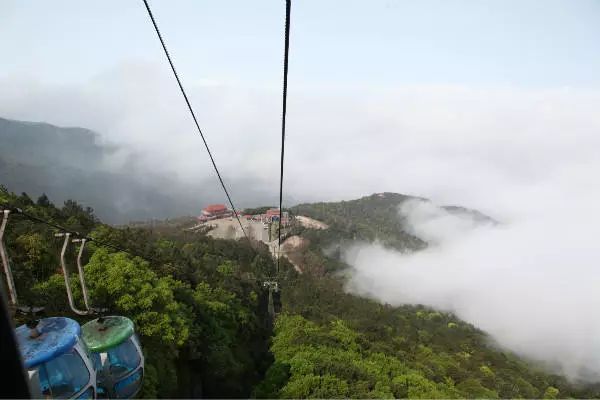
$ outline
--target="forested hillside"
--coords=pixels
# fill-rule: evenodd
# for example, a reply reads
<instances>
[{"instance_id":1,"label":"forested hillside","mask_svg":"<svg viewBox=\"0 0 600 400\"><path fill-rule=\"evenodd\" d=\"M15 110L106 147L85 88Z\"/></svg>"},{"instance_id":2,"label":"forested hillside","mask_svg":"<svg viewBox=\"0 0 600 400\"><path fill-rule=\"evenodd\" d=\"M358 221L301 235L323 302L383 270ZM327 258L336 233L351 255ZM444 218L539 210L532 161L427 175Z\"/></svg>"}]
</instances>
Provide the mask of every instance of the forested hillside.
<instances>
[{"instance_id":1,"label":"forested hillside","mask_svg":"<svg viewBox=\"0 0 600 400\"><path fill-rule=\"evenodd\" d=\"M509 351L496 347L488 335L452 315L416 305L393 307L347 293L344 288L345 280L343 271L347 266L339 259L339 244L354 240L369 241L376 240L402 251L417 251L428 244L404 231L404 221L398 217L398 205L412 197L393 193L383 193L355 200L332 203L303 204L290 209L295 215L304 215L327 223L331 228L315 230L297 226L290 232L308 240L302 258L304 273L284 286L282 296L285 313L277 319L272 347L275 361L262 384L256 389L255 394L262 397L327 398L351 397L356 398L528 398L600 397L599 385L578 385L522 359ZM491 220L478 212L458 207L447 207L450 212L470 213L476 219Z\"/></svg>"},{"instance_id":2,"label":"forested hillside","mask_svg":"<svg viewBox=\"0 0 600 400\"><path fill-rule=\"evenodd\" d=\"M85 270L91 301L95 307L107 307L110 314L125 315L133 320L142 342L147 364L142 397L247 397L272 360L267 347L272 325L267 314L266 295L260 283L251 278L272 273L274 266L266 248L257 247L257 254L244 242L213 240L204 236L187 236L183 233L161 236L148 229L115 229L100 223L91 209L85 209L73 201L68 201L61 207L55 207L45 195L34 201L26 195L17 196L0 188L0 204L24 209L28 213L103 241L113 243L143 255L149 260L95 246L93 241L87 246ZM74 315L69 309L59 262L61 240L54 237L55 230L39 223L34 223L14 213L10 217L5 238L21 305L44 306L47 316L62 315L84 322L87 318ZM75 255L72 248L67 258L74 263ZM82 300L78 289L75 293L78 305Z\"/></svg>"},{"instance_id":3,"label":"forested hillside","mask_svg":"<svg viewBox=\"0 0 600 400\"><path fill-rule=\"evenodd\" d=\"M551 374L507 351L496 348L485 333L449 314L419 306L394 307L345 293L341 282L336 278L304 276L283 288L284 314L277 319L272 347L275 362L268 371L266 379L254 393L260 397L325 398L530 398L599 397L600 393L598 386L580 386L569 383L564 377Z\"/></svg>"},{"instance_id":4,"label":"forested hillside","mask_svg":"<svg viewBox=\"0 0 600 400\"><path fill-rule=\"evenodd\" d=\"M371 242L376 240L399 251L417 251L427 246L426 242L410 233L406 229L404 217L400 216L398 207L404 202L410 200L425 200L422 198L395 193L380 193L349 201L302 204L289 208L294 215L304 215L324 222L329 225L330 229L316 233L318 237L313 237L323 247L329 244L344 241L362 241ZM449 213L468 214L472 219L497 223L492 218L483 214L478 211L456 206L443 206Z\"/></svg>"},{"instance_id":5,"label":"forested hillside","mask_svg":"<svg viewBox=\"0 0 600 400\"><path fill-rule=\"evenodd\" d=\"M378 239L386 245L391 246L399 250L415 250L425 247L426 243L420 239L406 232L403 228L403 221L398 217L397 206L403 202L414 197L393 193L381 193L360 199L348 201L323 203L301 204L291 208L292 213L298 215L305 215L326 223L331 227L326 231L320 231L321 240L326 240L320 244L324 245L344 240L361 240L370 242Z\"/></svg>"},{"instance_id":6,"label":"forested hillside","mask_svg":"<svg viewBox=\"0 0 600 400\"><path fill-rule=\"evenodd\" d=\"M295 226L292 233L309 240L304 253L304 273L298 274L283 260L279 277L283 309L272 324L267 312L267 296L258 278L275 275L275 267L266 247L254 242L256 254L245 241L216 240L183 229L191 220L184 219L117 229L101 223L91 211L70 200L56 208L45 195L34 201L25 194L18 196L1 189L0 202L99 239L123 246L148 260L89 244L85 257L85 271L94 307L108 307L111 313L128 316L134 321L147 358L147 372L142 397L167 397L352 398L527 398L600 397L599 386L574 384L495 346L487 334L449 314L413 304L396 308L345 292L344 265L334 244L351 240L384 240L388 246L416 250L427 244L403 231L403 223L388 218L407 196L391 194L376 195L353 201L297 206L290 211L326 221L331 227L322 231ZM12 214L6 239L22 304L45 306L47 315L66 315L84 322L69 311L58 259L60 240L53 237L54 230ZM81 295L76 291L76 299L81 305Z\"/></svg>"}]
</instances>

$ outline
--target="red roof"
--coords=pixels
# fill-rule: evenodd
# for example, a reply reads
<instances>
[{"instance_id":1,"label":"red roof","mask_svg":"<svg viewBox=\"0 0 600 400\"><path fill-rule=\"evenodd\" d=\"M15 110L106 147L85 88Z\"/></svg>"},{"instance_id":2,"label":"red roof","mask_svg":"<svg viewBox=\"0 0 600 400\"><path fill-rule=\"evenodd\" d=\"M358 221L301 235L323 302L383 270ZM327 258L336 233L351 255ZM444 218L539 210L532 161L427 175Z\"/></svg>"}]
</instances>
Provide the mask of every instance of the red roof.
<instances>
[{"instance_id":1,"label":"red roof","mask_svg":"<svg viewBox=\"0 0 600 400\"><path fill-rule=\"evenodd\" d=\"M278 209L270 209L266 211L266 215L269 216L280 215L280 210Z\"/></svg>"},{"instance_id":2,"label":"red roof","mask_svg":"<svg viewBox=\"0 0 600 400\"><path fill-rule=\"evenodd\" d=\"M215 204L213 205L209 205L203 210L212 213L223 211L227 211L227 207L225 205L221 204Z\"/></svg>"}]
</instances>

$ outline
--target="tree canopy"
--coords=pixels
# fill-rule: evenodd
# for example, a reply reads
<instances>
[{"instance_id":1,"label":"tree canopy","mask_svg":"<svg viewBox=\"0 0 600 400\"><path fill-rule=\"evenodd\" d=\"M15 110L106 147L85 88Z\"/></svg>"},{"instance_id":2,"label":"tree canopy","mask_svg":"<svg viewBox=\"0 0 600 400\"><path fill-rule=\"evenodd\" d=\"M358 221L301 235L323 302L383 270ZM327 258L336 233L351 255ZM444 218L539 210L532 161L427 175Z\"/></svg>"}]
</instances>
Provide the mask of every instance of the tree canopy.
<instances>
[{"instance_id":1,"label":"tree canopy","mask_svg":"<svg viewBox=\"0 0 600 400\"><path fill-rule=\"evenodd\" d=\"M525 398L600 397L599 386L575 384L494 345L485 333L452 315L418 305L393 307L345 292L344 267L334 245L345 240L367 240L387 234L389 246L417 249L424 244L390 224L379 223L386 213L392 213L401 197L394 196L373 196L358 201L297 206L292 211L328 222L332 228L320 231L293 227L292 232L308 240L300 260L308 266L301 275L283 258L279 278L283 311L274 321L268 316L267 295L261 279L277 275L268 247L256 242L253 250L245 240L219 240L183 229L181 225L153 223L146 226L117 228L102 224L90 209L70 200L58 208L44 195L34 202L27 194L15 195L0 187L0 203L22 208L28 213L100 240L116 244L144 258L89 243L84 254L84 268L92 305L133 320L147 360L142 397L174 397L343 398ZM63 314L84 323L91 317L76 316L69 310L58 257L61 243L54 235L54 229L13 214L5 238L21 304L44 306L48 316ZM76 276L71 276L76 303L83 304ZM68 251L70 274L74 274L75 247ZM352 216L351 222L341 216Z\"/></svg>"}]
</instances>

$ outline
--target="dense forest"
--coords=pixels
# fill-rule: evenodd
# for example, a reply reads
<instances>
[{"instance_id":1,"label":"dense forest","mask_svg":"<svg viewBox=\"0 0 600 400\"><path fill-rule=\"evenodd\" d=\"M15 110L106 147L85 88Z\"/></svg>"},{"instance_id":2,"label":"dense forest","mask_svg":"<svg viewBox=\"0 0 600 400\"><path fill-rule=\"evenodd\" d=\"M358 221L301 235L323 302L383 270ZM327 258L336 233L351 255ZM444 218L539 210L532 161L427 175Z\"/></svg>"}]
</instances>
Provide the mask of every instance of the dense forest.
<instances>
[{"instance_id":1,"label":"dense forest","mask_svg":"<svg viewBox=\"0 0 600 400\"><path fill-rule=\"evenodd\" d=\"M91 301L95 307L107 307L109 314L125 315L133 320L142 342L146 360L146 375L141 397L248 397L272 361L268 348L272 328L266 305L266 295L258 277L272 273L274 266L267 249L255 245L255 251L243 242L213 240L205 236L188 237L182 232L178 234L156 233L149 229L115 229L100 223L91 210L69 200L61 207L55 207L44 194L35 201L25 194L18 196L0 188L0 204L21 208L30 214L102 241L113 243L142 255L145 259L95 246L92 241L87 248L85 271ZM12 213L5 238L21 305L44 306L46 316L65 315L85 323L85 319L74 314L69 310L59 262L60 240L54 237L55 230ZM67 258L74 261L75 255L72 248ZM80 305L82 300L79 291L74 292Z\"/></svg>"},{"instance_id":2,"label":"dense forest","mask_svg":"<svg viewBox=\"0 0 600 400\"><path fill-rule=\"evenodd\" d=\"M393 307L347 293L344 289L346 265L339 258L339 247L345 242L357 240L370 242L374 240L401 251L418 251L428 244L405 231L404 221L398 214L398 206L413 197L392 193L381 193L355 200L330 203L301 204L290 209L293 214L307 216L327 223L330 229L318 230L296 226L287 234L302 236L305 244L301 255L296 260L305 272L300 277L284 286L282 296L285 313L276 320L272 350L275 360L266 378L254 393L263 397L364 398L513 398L600 397L599 385L574 384L497 346L486 333L450 314L415 305ZM445 208L452 213L467 213L473 218L495 223L492 219L474 210L451 206Z\"/></svg>"},{"instance_id":3,"label":"dense forest","mask_svg":"<svg viewBox=\"0 0 600 400\"><path fill-rule=\"evenodd\" d=\"M194 221L184 219L115 228L101 223L90 209L70 200L58 208L44 195L34 200L25 194L16 195L0 189L0 204L22 208L31 214L107 242L117 244L144 258L96 246L91 242L87 249L85 271L92 301L96 307L108 307L111 313L128 316L134 321L147 358L147 373L141 397L372 398L520 398L599 397L599 387L574 384L496 346L488 335L453 315L417 305L394 307L349 294L344 289L344 267L335 246L349 240L381 240L385 245L412 252L428 244L404 231L402 219L396 218L398 204L410 197L395 194L375 195L354 201L300 205L289 209L293 214L304 215L326 222L331 228L322 231L295 226L285 234L302 236L308 243L301 254L302 274L298 273L283 259L279 277L283 310L273 321L267 311L267 295L260 279L275 275L275 266L265 245L244 241L218 240L182 229ZM53 237L55 230L13 214L10 219L6 240L22 304L45 306L46 315L66 315L84 322L83 318L70 314L59 266L59 240Z\"/></svg>"},{"instance_id":4,"label":"dense forest","mask_svg":"<svg viewBox=\"0 0 600 400\"><path fill-rule=\"evenodd\" d=\"M339 280L325 277L298 280L282 290L285 313L277 318L272 348L275 360L263 382L254 393L259 397L326 398L529 398L599 397L598 387L572 385L563 377L551 374L509 352L497 348L485 333L451 315L420 306L393 307L345 293Z\"/></svg>"},{"instance_id":5,"label":"dense forest","mask_svg":"<svg viewBox=\"0 0 600 400\"><path fill-rule=\"evenodd\" d=\"M391 193L387 193L357 200L328 203L301 204L291 208L292 213L296 215L305 215L327 223L331 227L325 232L320 232L321 236L325 234L328 244L338 240L361 240L370 242L376 239L382 240L383 244L394 247L399 250L413 250L425 247L426 243L405 231L402 219L398 217L396 207L403 202L414 197Z\"/></svg>"}]
</instances>

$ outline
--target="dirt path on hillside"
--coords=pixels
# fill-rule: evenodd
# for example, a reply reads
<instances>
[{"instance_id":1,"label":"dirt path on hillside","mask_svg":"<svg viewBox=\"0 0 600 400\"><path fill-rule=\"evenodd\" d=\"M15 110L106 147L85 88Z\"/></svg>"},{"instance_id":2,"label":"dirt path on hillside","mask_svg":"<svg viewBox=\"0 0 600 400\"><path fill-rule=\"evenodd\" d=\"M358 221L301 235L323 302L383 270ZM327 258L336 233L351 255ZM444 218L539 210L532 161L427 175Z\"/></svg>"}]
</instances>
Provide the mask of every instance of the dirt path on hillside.
<instances>
[{"instance_id":1,"label":"dirt path on hillside","mask_svg":"<svg viewBox=\"0 0 600 400\"><path fill-rule=\"evenodd\" d=\"M329 227L328 225L320 221L304 216L296 216L296 220L303 226L307 228L314 229L328 229Z\"/></svg>"},{"instance_id":2,"label":"dirt path on hillside","mask_svg":"<svg viewBox=\"0 0 600 400\"><path fill-rule=\"evenodd\" d=\"M301 266L302 255L302 251L307 247L308 247L309 241L306 239L296 235L294 235L286 239L282 245L282 255L288 259L298 273L303 273L303 270Z\"/></svg>"}]
</instances>

